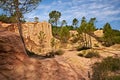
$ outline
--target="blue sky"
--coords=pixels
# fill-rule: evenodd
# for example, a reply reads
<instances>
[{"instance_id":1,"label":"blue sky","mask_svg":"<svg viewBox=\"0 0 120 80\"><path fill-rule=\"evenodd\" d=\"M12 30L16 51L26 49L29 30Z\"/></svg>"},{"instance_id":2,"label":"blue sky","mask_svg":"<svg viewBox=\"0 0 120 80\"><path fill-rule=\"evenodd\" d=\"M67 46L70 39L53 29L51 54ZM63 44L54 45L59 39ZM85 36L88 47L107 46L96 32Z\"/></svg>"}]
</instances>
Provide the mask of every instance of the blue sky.
<instances>
[{"instance_id":1,"label":"blue sky","mask_svg":"<svg viewBox=\"0 0 120 80\"><path fill-rule=\"evenodd\" d=\"M112 28L117 29L119 29L120 31L120 0L42 0L42 1L39 6L38 6L36 10L34 10L31 12L25 15L27 17L32 18L36 16L39 17L40 22L41 21L45 20L43 21L48 21L49 17L49 12L53 11L51 10L56 10L61 12L62 14L61 18L60 19L61 22L64 18L70 26L72 23L73 18L77 18L80 21L83 16L85 16L88 21L91 17L96 17L97 19L96 26L99 27L103 27L103 25L107 22L109 22L111 24Z\"/></svg>"},{"instance_id":2,"label":"blue sky","mask_svg":"<svg viewBox=\"0 0 120 80\"><path fill-rule=\"evenodd\" d=\"M97 20L96 25L98 28L103 27L103 25L107 22L109 22L111 24L112 28L117 29L119 29L120 31L120 0L42 0L42 1L38 7L34 10L31 12L24 15L28 21L30 21L35 17L39 17L39 21L48 21L49 17L49 13L53 10L57 10L57 11L61 12L62 15L59 21L59 22L63 20L66 20L69 26L70 24L71 26L73 18L77 18L80 21L83 16L85 16L88 22L90 18L95 17L96 17Z\"/></svg>"}]
</instances>

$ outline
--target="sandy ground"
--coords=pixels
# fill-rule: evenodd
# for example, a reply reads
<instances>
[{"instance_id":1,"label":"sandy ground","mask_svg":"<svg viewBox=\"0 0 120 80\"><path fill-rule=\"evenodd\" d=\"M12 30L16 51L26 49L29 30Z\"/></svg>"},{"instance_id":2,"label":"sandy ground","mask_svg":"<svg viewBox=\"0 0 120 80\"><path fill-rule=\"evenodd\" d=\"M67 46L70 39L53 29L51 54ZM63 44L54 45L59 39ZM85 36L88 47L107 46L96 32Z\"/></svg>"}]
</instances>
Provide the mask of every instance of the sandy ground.
<instances>
[{"instance_id":1,"label":"sandy ground","mask_svg":"<svg viewBox=\"0 0 120 80\"><path fill-rule=\"evenodd\" d=\"M76 50L71 51L68 49L63 49L64 51L64 55L60 56L56 56L56 59L60 61L63 61L69 64L70 64L71 67L75 69L74 70L78 73L82 73L82 76L86 77L86 80L89 80L88 75L89 71L91 76L92 72L91 67L95 62L99 62L104 58L110 56L111 56L115 57L120 56L120 50L119 46L116 46L116 49L113 45L113 47L106 47L98 48L94 48L95 51L98 51L101 56L100 58L88 58L80 57L76 54L80 53L80 51L76 51Z\"/></svg>"}]
</instances>

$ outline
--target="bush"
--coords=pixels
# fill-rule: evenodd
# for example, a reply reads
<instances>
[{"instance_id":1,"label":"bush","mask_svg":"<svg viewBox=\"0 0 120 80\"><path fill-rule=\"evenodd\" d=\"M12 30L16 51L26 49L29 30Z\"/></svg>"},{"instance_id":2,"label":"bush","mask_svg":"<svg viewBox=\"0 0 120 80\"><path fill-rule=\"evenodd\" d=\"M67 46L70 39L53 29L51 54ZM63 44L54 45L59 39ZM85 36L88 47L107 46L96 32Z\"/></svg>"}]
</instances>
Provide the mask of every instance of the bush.
<instances>
[{"instance_id":1,"label":"bush","mask_svg":"<svg viewBox=\"0 0 120 80\"><path fill-rule=\"evenodd\" d=\"M48 58L52 58L56 56L54 55L63 55L64 51L60 50L56 50L58 51L52 51L46 54L45 57Z\"/></svg>"},{"instance_id":2,"label":"bush","mask_svg":"<svg viewBox=\"0 0 120 80\"><path fill-rule=\"evenodd\" d=\"M113 40L112 43L109 39L107 42L106 40L103 44L103 46L108 47L113 46L111 45L115 45L114 44Z\"/></svg>"},{"instance_id":3,"label":"bush","mask_svg":"<svg viewBox=\"0 0 120 80\"><path fill-rule=\"evenodd\" d=\"M99 47L99 45L98 44L94 44L94 47Z\"/></svg>"},{"instance_id":4,"label":"bush","mask_svg":"<svg viewBox=\"0 0 120 80\"><path fill-rule=\"evenodd\" d=\"M79 55L77 56L84 57L84 54L80 53L77 54Z\"/></svg>"},{"instance_id":5,"label":"bush","mask_svg":"<svg viewBox=\"0 0 120 80\"><path fill-rule=\"evenodd\" d=\"M95 63L92 68L93 71L92 80L120 80L120 73L119 75L117 74L116 76L115 72L120 70L120 58L116 58L108 57L104 59L103 60L103 61L99 63ZM110 74L110 73L114 73L115 74Z\"/></svg>"},{"instance_id":6,"label":"bush","mask_svg":"<svg viewBox=\"0 0 120 80\"><path fill-rule=\"evenodd\" d=\"M120 76L110 76L105 78L107 78L107 80L120 80Z\"/></svg>"},{"instance_id":7,"label":"bush","mask_svg":"<svg viewBox=\"0 0 120 80\"><path fill-rule=\"evenodd\" d=\"M114 39L114 43L120 44L120 36L115 36Z\"/></svg>"},{"instance_id":8,"label":"bush","mask_svg":"<svg viewBox=\"0 0 120 80\"><path fill-rule=\"evenodd\" d=\"M85 50L90 49L89 47L85 47L85 46L82 47L78 46L77 49L77 51Z\"/></svg>"},{"instance_id":9,"label":"bush","mask_svg":"<svg viewBox=\"0 0 120 80\"><path fill-rule=\"evenodd\" d=\"M83 50L82 53L79 53L78 56L87 58L91 58L94 57L99 58L100 56L98 52L96 51L92 51L94 50L87 52L85 51L87 50Z\"/></svg>"},{"instance_id":10,"label":"bush","mask_svg":"<svg viewBox=\"0 0 120 80\"><path fill-rule=\"evenodd\" d=\"M60 50L56 50L58 51L55 51L55 55L63 55L64 51Z\"/></svg>"},{"instance_id":11,"label":"bush","mask_svg":"<svg viewBox=\"0 0 120 80\"><path fill-rule=\"evenodd\" d=\"M85 58L90 58L94 57L99 58L100 56L98 52L96 51L89 51L85 56Z\"/></svg>"}]
</instances>

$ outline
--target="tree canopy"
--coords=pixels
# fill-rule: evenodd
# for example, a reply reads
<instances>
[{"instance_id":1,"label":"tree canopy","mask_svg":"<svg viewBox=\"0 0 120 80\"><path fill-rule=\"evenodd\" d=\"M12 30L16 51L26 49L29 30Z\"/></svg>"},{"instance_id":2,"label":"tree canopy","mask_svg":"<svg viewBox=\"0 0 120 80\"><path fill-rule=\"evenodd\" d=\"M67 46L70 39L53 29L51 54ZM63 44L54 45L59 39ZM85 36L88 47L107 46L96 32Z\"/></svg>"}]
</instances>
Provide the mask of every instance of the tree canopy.
<instances>
[{"instance_id":1,"label":"tree canopy","mask_svg":"<svg viewBox=\"0 0 120 80\"><path fill-rule=\"evenodd\" d=\"M68 28L66 27L62 27L60 31L60 39L62 43L67 43L67 42L70 37L70 33Z\"/></svg>"},{"instance_id":2,"label":"tree canopy","mask_svg":"<svg viewBox=\"0 0 120 80\"><path fill-rule=\"evenodd\" d=\"M66 20L62 20L61 25L61 27L65 25L66 27L67 24Z\"/></svg>"},{"instance_id":3,"label":"tree canopy","mask_svg":"<svg viewBox=\"0 0 120 80\"><path fill-rule=\"evenodd\" d=\"M24 46L23 45L25 53L27 54L27 51L24 40L22 33L22 29L21 25L22 27L21 23L21 19L23 14L29 12L33 10L38 6L41 1L42 0L23 0L25 1L21 0L0 0L0 8L9 13L9 15L14 15L15 17L16 22L18 27L21 40L22 41Z\"/></svg>"},{"instance_id":4,"label":"tree canopy","mask_svg":"<svg viewBox=\"0 0 120 80\"><path fill-rule=\"evenodd\" d=\"M113 37L114 37L112 29L110 24L108 23L107 23L103 26L103 30L104 36L103 36L105 44L104 42L105 47L106 46L110 46L114 44L113 41ZM111 38L111 36L112 36L112 37Z\"/></svg>"},{"instance_id":5,"label":"tree canopy","mask_svg":"<svg viewBox=\"0 0 120 80\"><path fill-rule=\"evenodd\" d=\"M0 8L4 10L5 11L9 11L7 12L11 14L11 15L15 13L16 11L16 6L20 7L19 8L19 11L23 14L27 12L29 12L35 9L39 4L40 1L41 3L41 0L0 0Z\"/></svg>"},{"instance_id":6,"label":"tree canopy","mask_svg":"<svg viewBox=\"0 0 120 80\"><path fill-rule=\"evenodd\" d=\"M94 24L96 20L96 18L91 18L89 21L89 22L87 22L85 17L82 17L81 24L80 24L80 27L77 30L80 36L81 35L81 37L83 38L83 43L85 44L82 46L91 48L92 46L91 36L90 35L92 32L95 31L95 24ZM89 36L87 37L87 36ZM88 38L89 37L89 38Z\"/></svg>"},{"instance_id":7,"label":"tree canopy","mask_svg":"<svg viewBox=\"0 0 120 80\"><path fill-rule=\"evenodd\" d=\"M39 18L38 17L34 17L34 22L39 22Z\"/></svg>"},{"instance_id":8,"label":"tree canopy","mask_svg":"<svg viewBox=\"0 0 120 80\"><path fill-rule=\"evenodd\" d=\"M16 19L15 15L8 16L3 14L1 15L0 16L0 21L6 23L16 23ZM23 19L21 19L20 22L27 22Z\"/></svg>"},{"instance_id":9,"label":"tree canopy","mask_svg":"<svg viewBox=\"0 0 120 80\"><path fill-rule=\"evenodd\" d=\"M79 23L78 19L74 18L72 22L72 25L75 27L77 27L78 21Z\"/></svg>"},{"instance_id":10,"label":"tree canopy","mask_svg":"<svg viewBox=\"0 0 120 80\"><path fill-rule=\"evenodd\" d=\"M49 14L49 19L50 17L49 21L51 24L57 26L59 18L61 17L61 12L57 11L51 11Z\"/></svg>"}]
</instances>

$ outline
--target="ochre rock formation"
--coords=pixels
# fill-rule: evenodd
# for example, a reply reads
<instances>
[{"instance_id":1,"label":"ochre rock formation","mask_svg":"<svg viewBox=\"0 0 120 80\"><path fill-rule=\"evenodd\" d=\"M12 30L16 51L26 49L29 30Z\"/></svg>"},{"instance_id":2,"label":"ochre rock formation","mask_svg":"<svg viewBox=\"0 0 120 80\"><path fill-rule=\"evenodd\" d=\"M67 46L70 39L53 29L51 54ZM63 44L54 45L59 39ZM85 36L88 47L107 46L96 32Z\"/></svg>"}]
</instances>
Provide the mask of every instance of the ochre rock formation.
<instances>
[{"instance_id":1,"label":"ochre rock formation","mask_svg":"<svg viewBox=\"0 0 120 80\"><path fill-rule=\"evenodd\" d=\"M41 54L39 50L40 46L39 39L38 37L41 30L45 35L44 46L43 50L44 49L42 53L42 54L45 53L49 52L51 49L51 39L53 38L52 33L52 31L51 24L50 24L47 22L25 22L27 23L23 23L22 26L22 31L23 35L26 45L29 50L34 52L38 54ZM0 28L0 30L8 31L11 31L16 33L19 34L18 31L18 29L17 24L12 24L0 23L0 26L3 26L1 27Z\"/></svg>"},{"instance_id":2,"label":"ochre rock formation","mask_svg":"<svg viewBox=\"0 0 120 80\"><path fill-rule=\"evenodd\" d=\"M94 31L94 33L91 34L86 34L86 39L89 40L90 37L91 37L91 42L92 42L92 45L90 46L95 47L96 45L100 47L102 47L102 45L100 41L96 38L103 37L103 30L96 30L96 31ZM70 30L70 35L71 35L70 41L71 40L74 39L74 37L76 37L76 36L78 33L76 30ZM77 44L77 46L76 47L80 45ZM82 42L79 42L79 44ZM84 35L83 38L85 37ZM73 37L73 36L75 36ZM84 34L84 33L83 33ZM83 44L83 43L82 43ZM73 45L72 46L73 46ZM73 48L73 47L72 48Z\"/></svg>"},{"instance_id":3,"label":"ochre rock formation","mask_svg":"<svg viewBox=\"0 0 120 80\"><path fill-rule=\"evenodd\" d=\"M64 62L55 58L49 58L43 59L28 57L24 52L22 43L19 36L17 34L7 31L0 31L0 80L85 80L79 73L78 75L72 67L71 69L71 66Z\"/></svg>"},{"instance_id":4,"label":"ochre rock formation","mask_svg":"<svg viewBox=\"0 0 120 80\"><path fill-rule=\"evenodd\" d=\"M103 30L98 30L94 31L94 34L98 37L103 37Z\"/></svg>"},{"instance_id":5,"label":"ochre rock formation","mask_svg":"<svg viewBox=\"0 0 120 80\"><path fill-rule=\"evenodd\" d=\"M45 35L45 39L43 45L44 43L44 49L43 47L44 51L41 53L45 53L50 51L51 49L51 44L52 34L51 25L49 23L45 22L28 22L22 25L23 29L23 33L25 40L26 44L27 43L29 50L30 50L36 53L40 53L39 50L40 45L38 36L39 36L40 31L42 31Z\"/></svg>"}]
</instances>

